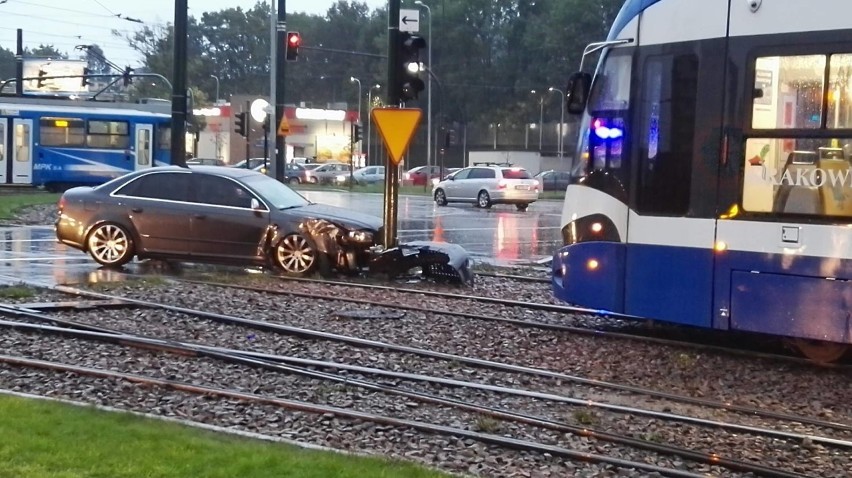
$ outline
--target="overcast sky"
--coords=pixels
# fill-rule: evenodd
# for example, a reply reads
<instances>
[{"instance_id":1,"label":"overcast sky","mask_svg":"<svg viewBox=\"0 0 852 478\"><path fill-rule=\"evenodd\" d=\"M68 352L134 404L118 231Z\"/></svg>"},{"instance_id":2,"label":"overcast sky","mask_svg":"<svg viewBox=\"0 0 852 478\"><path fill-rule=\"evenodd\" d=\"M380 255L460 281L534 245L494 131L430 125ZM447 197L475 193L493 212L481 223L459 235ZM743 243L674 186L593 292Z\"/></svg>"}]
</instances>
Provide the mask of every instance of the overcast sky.
<instances>
[{"instance_id":1,"label":"overcast sky","mask_svg":"<svg viewBox=\"0 0 852 478\"><path fill-rule=\"evenodd\" d=\"M41 44L52 44L61 51L68 52L71 58L77 58L74 45L97 43L102 47L108 59L120 65L138 65L139 59L129 47L119 38L113 37L110 30L117 29L129 34L143 25L115 17L119 15L140 20L148 24L162 24L174 22L174 0L4 0L0 1L0 46L15 52L17 27L23 29L25 47L33 48ZM257 0L188 0L189 14L198 17L205 11L218 11L229 8L240 7L248 10L256 4ZM336 0L287 0L287 13L304 12L323 15ZM372 8L387 5L387 0L362 0Z\"/></svg>"}]
</instances>

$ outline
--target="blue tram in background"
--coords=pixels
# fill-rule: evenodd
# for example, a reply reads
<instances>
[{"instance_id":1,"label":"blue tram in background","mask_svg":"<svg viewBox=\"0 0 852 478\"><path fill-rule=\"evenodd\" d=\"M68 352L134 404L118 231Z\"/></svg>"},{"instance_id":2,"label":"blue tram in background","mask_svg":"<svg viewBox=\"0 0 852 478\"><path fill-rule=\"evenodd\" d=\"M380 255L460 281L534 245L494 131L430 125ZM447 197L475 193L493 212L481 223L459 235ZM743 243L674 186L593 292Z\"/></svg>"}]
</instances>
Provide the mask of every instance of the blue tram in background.
<instances>
[{"instance_id":1,"label":"blue tram in background","mask_svg":"<svg viewBox=\"0 0 852 478\"><path fill-rule=\"evenodd\" d=\"M165 105L99 102L27 97L0 97L0 184L40 186L55 192L76 185L96 185L132 171L153 166L170 164L170 148L171 142L170 115L164 112Z\"/></svg>"},{"instance_id":2,"label":"blue tram in background","mask_svg":"<svg viewBox=\"0 0 852 478\"><path fill-rule=\"evenodd\" d=\"M573 75L567 90L569 112L583 115L577 155L586 177L567 187L562 217L564 246L554 255L552 277L555 296L573 304L699 327L765 333L789 338L807 355L822 362L837 359L852 345L852 29L849 21L852 5L848 0L627 0L613 23L607 41L590 45L583 54L602 52L594 77L583 72Z\"/></svg>"}]
</instances>

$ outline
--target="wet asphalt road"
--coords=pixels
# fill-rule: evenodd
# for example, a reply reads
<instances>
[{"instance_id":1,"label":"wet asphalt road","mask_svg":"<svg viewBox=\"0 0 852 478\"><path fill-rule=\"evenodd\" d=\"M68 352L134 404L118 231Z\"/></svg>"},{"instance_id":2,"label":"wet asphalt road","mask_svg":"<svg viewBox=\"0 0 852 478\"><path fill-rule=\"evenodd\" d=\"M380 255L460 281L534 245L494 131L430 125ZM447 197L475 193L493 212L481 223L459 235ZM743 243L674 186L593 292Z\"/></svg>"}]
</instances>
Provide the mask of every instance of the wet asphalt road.
<instances>
[{"instance_id":1,"label":"wet asphalt road","mask_svg":"<svg viewBox=\"0 0 852 478\"><path fill-rule=\"evenodd\" d=\"M399 203L399 242L419 240L455 243L465 248L477 261L498 265L514 265L527 264L549 258L560 243L560 224L561 201L540 201L531 205L527 212L520 212L510 205L498 205L486 210L476 208L471 205L453 205L438 208L427 196L401 196ZM52 226L28 226L24 227L0 227L0 275L38 280L51 283L74 282L96 276L102 278L110 272L102 270L87 255L56 242ZM315 202L350 208L382 217L383 195L334 191L304 191L304 195Z\"/></svg>"}]
</instances>

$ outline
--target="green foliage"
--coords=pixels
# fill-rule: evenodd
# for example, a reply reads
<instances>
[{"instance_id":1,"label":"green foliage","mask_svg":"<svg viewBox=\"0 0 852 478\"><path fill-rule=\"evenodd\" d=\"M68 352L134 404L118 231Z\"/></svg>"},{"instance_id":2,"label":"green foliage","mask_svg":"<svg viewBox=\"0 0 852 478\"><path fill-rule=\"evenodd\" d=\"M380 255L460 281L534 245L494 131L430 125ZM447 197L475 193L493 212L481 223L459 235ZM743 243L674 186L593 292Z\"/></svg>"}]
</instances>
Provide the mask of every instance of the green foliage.
<instances>
[{"instance_id":1,"label":"green foliage","mask_svg":"<svg viewBox=\"0 0 852 478\"><path fill-rule=\"evenodd\" d=\"M178 478L188 477L319 478L329 477L440 478L446 475L402 462L303 450L289 446L221 435L168 423L151 421L127 414L105 413L78 407L6 397L0 398L0 463L0 478L95 477L126 478L137 477Z\"/></svg>"}]
</instances>

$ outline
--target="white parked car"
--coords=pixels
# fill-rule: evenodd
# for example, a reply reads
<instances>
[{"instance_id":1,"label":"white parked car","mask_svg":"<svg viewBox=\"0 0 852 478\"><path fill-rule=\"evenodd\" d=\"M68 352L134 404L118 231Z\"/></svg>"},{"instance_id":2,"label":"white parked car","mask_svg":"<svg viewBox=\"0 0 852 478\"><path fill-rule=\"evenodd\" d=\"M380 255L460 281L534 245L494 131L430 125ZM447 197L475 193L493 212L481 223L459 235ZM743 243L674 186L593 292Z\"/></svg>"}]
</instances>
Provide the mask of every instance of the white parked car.
<instances>
[{"instance_id":1,"label":"white parked car","mask_svg":"<svg viewBox=\"0 0 852 478\"><path fill-rule=\"evenodd\" d=\"M385 166L368 166L356 170L353 174L354 179L357 184L373 184L385 181Z\"/></svg>"},{"instance_id":2,"label":"white parked car","mask_svg":"<svg viewBox=\"0 0 852 478\"><path fill-rule=\"evenodd\" d=\"M527 170L518 167L502 166L475 166L461 169L435 185L432 192L434 200L439 206L443 206L450 202L466 202L473 203L482 208L488 208L495 204L514 204L520 212L526 210L530 203L534 202L539 199L540 185Z\"/></svg>"}]
</instances>

